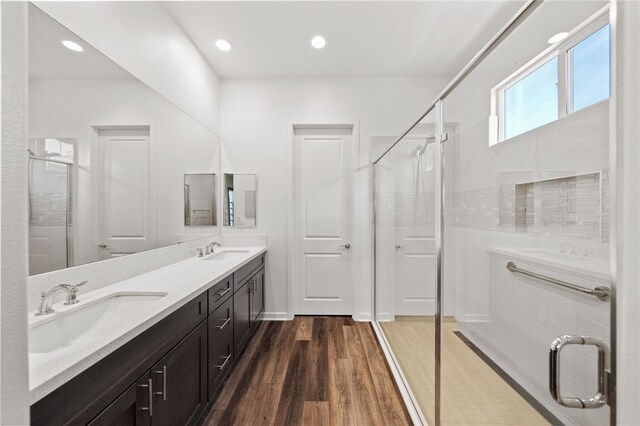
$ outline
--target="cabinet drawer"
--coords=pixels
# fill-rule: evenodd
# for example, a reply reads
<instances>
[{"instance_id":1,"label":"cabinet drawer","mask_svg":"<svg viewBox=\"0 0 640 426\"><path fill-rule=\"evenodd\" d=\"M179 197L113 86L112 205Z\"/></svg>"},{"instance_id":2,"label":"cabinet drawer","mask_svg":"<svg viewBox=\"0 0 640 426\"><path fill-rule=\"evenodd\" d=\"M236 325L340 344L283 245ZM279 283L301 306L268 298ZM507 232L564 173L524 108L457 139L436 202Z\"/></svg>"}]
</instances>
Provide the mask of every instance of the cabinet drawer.
<instances>
[{"instance_id":1,"label":"cabinet drawer","mask_svg":"<svg viewBox=\"0 0 640 426\"><path fill-rule=\"evenodd\" d=\"M234 292L241 288L246 280L255 270L264 265L264 255L262 255L257 258L252 260L247 264L233 274L234 288Z\"/></svg>"},{"instance_id":2,"label":"cabinet drawer","mask_svg":"<svg viewBox=\"0 0 640 426\"><path fill-rule=\"evenodd\" d=\"M223 341L214 343L209 339L208 378L209 392L209 400L211 400L220 389L222 384L229 373L234 363L233 334L229 334Z\"/></svg>"},{"instance_id":3,"label":"cabinet drawer","mask_svg":"<svg viewBox=\"0 0 640 426\"><path fill-rule=\"evenodd\" d=\"M208 334L210 346L211 348L211 344L216 345L227 337L228 334L232 332L234 319L233 316L233 298L229 298L211 314L208 319L208 327L209 329Z\"/></svg>"},{"instance_id":4,"label":"cabinet drawer","mask_svg":"<svg viewBox=\"0 0 640 426\"><path fill-rule=\"evenodd\" d=\"M233 285L233 274L225 278L221 281L217 283L212 287L208 291L208 306L209 304L208 313L211 314L213 312L231 296L233 291L232 287Z\"/></svg>"}]
</instances>

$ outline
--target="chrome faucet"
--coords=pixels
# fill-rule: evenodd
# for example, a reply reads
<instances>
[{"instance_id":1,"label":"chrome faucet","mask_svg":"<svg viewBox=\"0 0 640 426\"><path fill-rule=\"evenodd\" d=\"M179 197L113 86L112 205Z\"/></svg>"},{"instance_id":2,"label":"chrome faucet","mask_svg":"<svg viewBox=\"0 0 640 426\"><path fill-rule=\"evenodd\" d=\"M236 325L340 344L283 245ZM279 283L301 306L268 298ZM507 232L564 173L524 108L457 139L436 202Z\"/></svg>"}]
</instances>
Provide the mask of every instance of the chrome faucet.
<instances>
[{"instance_id":1,"label":"chrome faucet","mask_svg":"<svg viewBox=\"0 0 640 426\"><path fill-rule=\"evenodd\" d=\"M55 293L59 291L65 291L67 294L65 305L70 305L78 303L77 294L79 291L77 287L87 284L88 281L83 281L75 285L65 284L59 284L53 287L46 292L42 292L39 306L35 315L38 316L49 314L54 312L52 305L52 298Z\"/></svg>"},{"instance_id":2,"label":"chrome faucet","mask_svg":"<svg viewBox=\"0 0 640 426\"><path fill-rule=\"evenodd\" d=\"M216 246L218 247L222 247L222 244L221 244L217 242L212 242L206 246L205 253L206 255L211 254L213 254Z\"/></svg>"}]
</instances>

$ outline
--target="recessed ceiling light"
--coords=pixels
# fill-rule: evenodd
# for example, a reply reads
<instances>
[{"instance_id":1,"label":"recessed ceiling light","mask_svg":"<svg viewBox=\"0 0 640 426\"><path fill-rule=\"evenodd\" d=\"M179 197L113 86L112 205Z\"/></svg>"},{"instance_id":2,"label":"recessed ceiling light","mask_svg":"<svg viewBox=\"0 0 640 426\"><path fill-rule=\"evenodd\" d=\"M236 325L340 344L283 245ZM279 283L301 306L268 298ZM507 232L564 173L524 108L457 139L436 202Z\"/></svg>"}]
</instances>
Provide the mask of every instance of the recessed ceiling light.
<instances>
[{"instance_id":1,"label":"recessed ceiling light","mask_svg":"<svg viewBox=\"0 0 640 426\"><path fill-rule=\"evenodd\" d=\"M79 52L83 51L83 47L78 44L78 43L68 40L64 40L63 39L62 44L69 49L74 51Z\"/></svg>"},{"instance_id":2,"label":"recessed ceiling light","mask_svg":"<svg viewBox=\"0 0 640 426\"><path fill-rule=\"evenodd\" d=\"M550 44L554 44L563 40L568 36L568 33L566 32L561 32L559 33L554 35L548 39L548 43Z\"/></svg>"},{"instance_id":3,"label":"recessed ceiling light","mask_svg":"<svg viewBox=\"0 0 640 426\"><path fill-rule=\"evenodd\" d=\"M312 46L317 49L321 49L325 47L326 43L326 41L324 38L324 37L318 35L312 38L311 43Z\"/></svg>"},{"instance_id":4,"label":"recessed ceiling light","mask_svg":"<svg viewBox=\"0 0 640 426\"><path fill-rule=\"evenodd\" d=\"M216 47L220 50L225 52L230 51L232 47L229 41L228 41L224 39L217 39L215 42Z\"/></svg>"}]
</instances>

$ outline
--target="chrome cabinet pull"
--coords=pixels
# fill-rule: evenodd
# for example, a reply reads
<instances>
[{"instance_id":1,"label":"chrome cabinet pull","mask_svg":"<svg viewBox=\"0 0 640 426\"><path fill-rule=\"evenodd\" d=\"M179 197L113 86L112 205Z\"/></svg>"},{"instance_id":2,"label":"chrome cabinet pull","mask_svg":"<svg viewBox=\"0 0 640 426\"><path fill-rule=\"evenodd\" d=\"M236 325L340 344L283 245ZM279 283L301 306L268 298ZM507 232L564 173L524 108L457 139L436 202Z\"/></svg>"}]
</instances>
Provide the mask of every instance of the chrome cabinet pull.
<instances>
[{"instance_id":1,"label":"chrome cabinet pull","mask_svg":"<svg viewBox=\"0 0 640 426\"><path fill-rule=\"evenodd\" d=\"M225 291L217 292L215 294L216 296L221 297L223 296L230 291L230 287L229 287L224 290Z\"/></svg>"},{"instance_id":2,"label":"chrome cabinet pull","mask_svg":"<svg viewBox=\"0 0 640 426\"><path fill-rule=\"evenodd\" d=\"M161 392L157 392L154 394L158 395L162 395L163 397L163 401L167 401L167 367L163 365L163 369L155 371L156 374L162 374L163 376L163 389Z\"/></svg>"},{"instance_id":3,"label":"chrome cabinet pull","mask_svg":"<svg viewBox=\"0 0 640 426\"><path fill-rule=\"evenodd\" d=\"M140 410L143 411L148 411L149 413L149 417L151 417L153 413L153 383L152 379L148 379L148 384L137 385L139 386L137 387L143 388L147 388L148 390L148 407L141 407Z\"/></svg>"},{"instance_id":4,"label":"chrome cabinet pull","mask_svg":"<svg viewBox=\"0 0 640 426\"><path fill-rule=\"evenodd\" d=\"M223 324L219 326L214 326L217 328L221 330L231 321L231 318L230 317L226 319Z\"/></svg>"},{"instance_id":5,"label":"chrome cabinet pull","mask_svg":"<svg viewBox=\"0 0 640 426\"><path fill-rule=\"evenodd\" d=\"M226 356L224 362L220 365L219 365L214 366L220 370L222 370L230 359L231 355L232 354L230 354Z\"/></svg>"},{"instance_id":6,"label":"chrome cabinet pull","mask_svg":"<svg viewBox=\"0 0 640 426\"><path fill-rule=\"evenodd\" d=\"M589 409L598 408L606 404L605 362L605 358L608 351L607 345L600 339L592 337L569 335L563 335L558 337L551 342L549 354L549 389L552 396L558 404L566 407L584 409ZM594 396L587 400L575 397L563 397L561 393L561 370L560 355L563 348L569 345L592 345L597 347L598 352L597 365L598 383L597 390Z\"/></svg>"}]
</instances>

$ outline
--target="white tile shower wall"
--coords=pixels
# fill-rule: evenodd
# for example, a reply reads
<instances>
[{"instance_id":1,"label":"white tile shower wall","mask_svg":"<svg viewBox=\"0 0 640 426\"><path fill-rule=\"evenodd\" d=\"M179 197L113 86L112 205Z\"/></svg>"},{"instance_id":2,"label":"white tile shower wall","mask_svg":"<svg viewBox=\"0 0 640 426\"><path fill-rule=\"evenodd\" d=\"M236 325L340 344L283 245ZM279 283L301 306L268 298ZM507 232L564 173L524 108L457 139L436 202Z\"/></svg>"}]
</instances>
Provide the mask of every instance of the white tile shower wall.
<instances>
[{"instance_id":1,"label":"white tile shower wall","mask_svg":"<svg viewBox=\"0 0 640 426\"><path fill-rule=\"evenodd\" d=\"M607 242L609 225L608 170L596 173L529 183L513 184L503 184L498 186L459 192L452 194L454 219L456 226L476 229L527 232L553 237L573 239L584 239Z\"/></svg>"},{"instance_id":2,"label":"white tile shower wall","mask_svg":"<svg viewBox=\"0 0 640 426\"><path fill-rule=\"evenodd\" d=\"M572 238L585 238L595 240L601 240L602 213L602 193L600 173L595 173L584 175L554 179L546 181L530 183L524 185L526 209L525 224L526 232L532 232L547 235L554 235Z\"/></svg>"},{"instance_id":3,"label":"white tile shower wall","mask_svg":"<svg viewBox=\"0 0 640 426\"><path fill-rule=\"evenodd\" d=\"M559 418L567 424L596 425L606 424L608 417L608 409L588 410L584 411L562 408L553 401L548 392L548 350L550 342L556 337L563 334L578 334L596 337L608 342L609 330L609 303L511 273L504 267L509 258L491 254L489 261L490 293L487 314L483 321L459 322L460 330ZM573 347L563 351L562 360L562 385L564 394L590 397L596 388L596 352L590 347ZM545 268L519 260L518 265L532 271L589 287L608 284L582 275L564 273L557 269Z\"/></svg>"}]
</instances>

